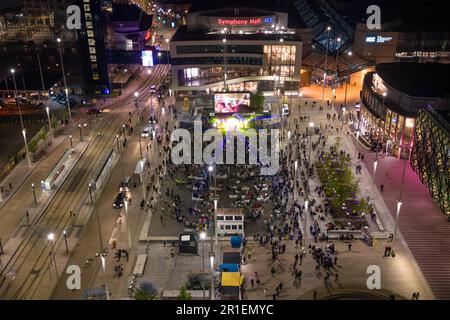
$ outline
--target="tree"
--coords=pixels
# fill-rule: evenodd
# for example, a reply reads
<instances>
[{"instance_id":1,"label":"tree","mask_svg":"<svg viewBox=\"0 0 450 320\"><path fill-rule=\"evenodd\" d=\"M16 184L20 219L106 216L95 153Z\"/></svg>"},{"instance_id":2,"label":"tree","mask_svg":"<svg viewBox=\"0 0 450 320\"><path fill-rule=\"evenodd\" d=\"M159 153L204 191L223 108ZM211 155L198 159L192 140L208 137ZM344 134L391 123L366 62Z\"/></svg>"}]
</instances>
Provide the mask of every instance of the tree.
<instances>
[{"instance_id":1,"label":"tree","mask_svg":"<svg viewBox=\"0 0 450 320\"><path fill-rule=\"evenodd\" d=\"M177 295L177 300L191 300L192 298L191 294L188 292L185 286L183 286L180 288L180 292L178 296Z\"/></svg>"},{"instance_id":2,"label":"tree","mask_svg":"<svg viewBox=\"0 0 450 320\"><path fill-rule=\"evenodd\" d=\"M136 290L135 295L135 299L138 300L157 300L158 296L158 292L154 285L152 283L143 281L145 282L140 282L139 288Z\"/></svg>"},{"instance_id":3,"label":"tree","mask_svg":"<svg viewBox=\"0 0 450 320\"><path fill-rule=\"evenodd\" d=\"M250 103L252 108L255 109L260 109L262 110L264 103L265 99L263 94L261 92L257 92L251 95L251 101Z\"/></svg>"}]
</instances>

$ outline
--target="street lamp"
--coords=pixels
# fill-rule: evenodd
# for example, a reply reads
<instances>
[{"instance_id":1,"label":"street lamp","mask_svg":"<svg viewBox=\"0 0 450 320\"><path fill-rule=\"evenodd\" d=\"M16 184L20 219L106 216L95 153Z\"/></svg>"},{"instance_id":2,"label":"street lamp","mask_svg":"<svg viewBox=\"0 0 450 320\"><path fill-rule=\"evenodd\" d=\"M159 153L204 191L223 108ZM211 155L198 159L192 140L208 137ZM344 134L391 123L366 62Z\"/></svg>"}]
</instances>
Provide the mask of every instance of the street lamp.
<instances>
[{"instance_id":1,"label":"street lamp","mask_svg":"<svg viewBox=\"0 0 450 320\"><path fill-rule=\"evenodd\" d=\"M34 204L37 205L37 202L35 190L35 184L33 183L31 184L34 200Z\"/></svg>"},{"instance_id":2,"label":"street lamp","mask_svg":"<svg viewBox=\"0 0 450 320\"><path fill-rule=\"evenodd\" d=\"M26 154L29 167L31 167L31 163L29 151L28 146L26 135L26 129L23 129L22 132L23 137L26 148Z\"/></svg>"},{"instance_id":3,"label":"street lamp","mask_svg":"<svg viewBox=\"0 0 450 320\"><path fill-rule=\"evenodd\" d=\"M402 173L401 184L399 193L399 197L397 203L397 208L395 224L394 235L394 244L395 244L397 237L397 233L399 216L402 203L403 203L403 199L402 199L404 183L406 168L407 160L408 160L406 156L404 159L403 171ZM410 154L410 152L407 153Z\"/></svg>"},{"instance_id":4,"label":"street lamp","mask_svg":"<svg viewBox=\"0 0 450 320\"><path fill-rule=\"evenodd\" d=\"M202 249L203 253L202 258L202 272L204 275L205 271L205 262L204 264L205 256L205 251L204 246L205 248L204 241L206 238L206 234L203 230L200 234L200 238L202 241ZM205 298L205 291L202 285L203 293L203 298Z\"/></svg>"},{"instance_id":5,"label":"street lamp","mask_svg":"<svg viewBox=\"0 0 450 320\"><path fill-rule=\"evenodd\" d=\"M80 137L80 141L83 141L82 131L82 127L81 124L78 125L79 129Z\"/></svg>"},{"instance_id":6,"label":"street lamp","mask_svg":"<svg viewBox=\"0 0 450 320\"><path fill-rule=\"evenodd\" d=\"M70 143L70 144L72 151L74 150L73 145L73 140L72 135L69 135Z\"/></svg>"},{"instance_id":7,"label":"street lamp","mask_svg":"<svg viewBox=\"0 0 450 320\"><path fill-rule=\"evenodd\" d=\"M28 145L26 138L26 130L24 127L24 125L21 110L18 98L17 86L15 78L15 69L11 69L10 71L12 75L13 79L14 87L14 92L16 104L17 107L19 112L19 116L21 124L23 137L25 146L26 154L29 168L30 166L31 168L31 163L29 154Z\"/></svg>"},{"instance_id":8,"label":"street lamp","mask_svg":"<svg viewBox=\"0 0 450 320\"><path fill-rule=\"evenodd\" d=\"M346 107L347 97L347 91L348 83L350 79L349 78L350 71L350 67L347 72L347 76L345 89L344 102L344 107ZM348 57L351 57L352 56L352 52L350 50L347 54Z\"/></svg>"},{"instance_id":9,"label":"street lamp","mask_svg":"<svg viewBox=\"0 0 450 320\"><path fill-rule=\"evenodd\" d=\"M327 35L326 52L324 68L324 80L323 84L322 99L324 99L325 90L326 84L327 66L328 53L329 45L329 36L331 28L329 25L326 29L327 31Z\"/></svg>"},{"instance_id":10,"label":"street lamp","mask_svg":"<svg viewBox=\"0 0 450 320\"><path fill-rule=\"evenodd\" d=\"M102 253L101 256L101 258L102 268L104 276L105 286L105 290L106 300L110 300L109 294L109 290L108 285L106 273L106 262L105 257Z\"/></svg>"},{"instance_id":11,"label":"street lamp","mask_svg":"<svg viewBox=\"0 0 450 320\"><path fill-rule=\"evenodd\" d=\"M50 242L51 246L51 254L53 257L55 269L56 277L56 282L58 279L58 274L56 260L55 252L54 247L54 243L55 237L54 233L49 233L47 236L47 240Z\"/></svg>"},{"instance_id":12,"label":"street lamp","mask_svg":"<svg viewBox=\"0 0 450 320\"><path fill-rule=\"evenodd\" d=\"M51 135L51 139L53 142L53 132L51 124L50 116L49 112L49 108L47 105L46 110L48 120L49 130Z\"/></svg>"},{"instance_id":13,"label":"street lamp","mask_svg":"<svg viewBox=\"0 0 450 320\"><path fill-rule=\"evenodd\" d=\"M224 50L224 90L223 90L225 93L227 86L226 82L227 80L227 48L226 44L227 40L226 38L223 38L222 41L224 45L223 44Z\"/></svg>"},{"instance_id":14,"label":"street lamp","mask_svg":"<svg viewBox=\"0 0 450 320\"><path fill-rule=\"evenodd\" d=\"M297 174L298 164L298 160L295 160L294 165L294 201L296 201L297 189L296 185L297 181Z\"/></svg>"},{"instance_id":15,"label":"street lamp","mask_svg":"<svg viewBox=\"0 0 450 320\"><path fill-rule=\"evenodd\" d=\"M69 252L67 240L67 233L65 229L63 232L63 234L65 243L66 253L69 254Z\"/></svg>"},{"instance_id":16,"label":"street lamp","mask_svg":"<svg viewBox=\"0 0 450 320\"><path fill-rule=\"evenodd\" d=\"M64 89L66 96L67 105L69 117L69 120L71 120L71 112L69 99L67 86L65 73L64 68L63 60L62 56L61 45L61 39L59 38L57 38L58 47L59 51L61 67L63 78L64 85Z\"/></svg>"}]
</instances>

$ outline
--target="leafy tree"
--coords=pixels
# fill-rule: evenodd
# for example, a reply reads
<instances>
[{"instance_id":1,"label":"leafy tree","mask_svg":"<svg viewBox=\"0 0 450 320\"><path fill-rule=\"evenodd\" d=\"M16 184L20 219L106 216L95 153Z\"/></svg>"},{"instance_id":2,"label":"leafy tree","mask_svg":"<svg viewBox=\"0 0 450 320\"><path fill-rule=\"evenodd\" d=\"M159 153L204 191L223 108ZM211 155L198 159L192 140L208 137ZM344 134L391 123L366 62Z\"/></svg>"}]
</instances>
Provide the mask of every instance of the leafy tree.
<instances>
[{"instance_id":1,"label":"leafy tree","mask_svg":"<svg viewBox=\"0 0 450 320\"><path fill-rule=\"evenodd\" d=\"M51 117L51 125L53 129L57 127L58 125L58 120L53 114Z\"/></svg>"},{"instance_id":2,"label":"leafy tree","mask_svg":"<svg viewBox=\"0 0 450 320\"><path fill-rule=\"evenodd\" d=\"M37 149L38 144L37 143L36 139L32 139L28 144L28 148L31 153L34 153Z\"/></svg>"},{"instance_id":3,"label":"leafy tree","mask_svg":"<svg viewBox=\"0 0 450 320\"><path fill-rule=\"evenodd\" d=\"M47 137L47 132L43 126L39 132L39 137L41 140L45 140Z\"/></svg>"},{"instance_id":4,"label":"leafy tree","mask_svg":"<svg viewBox=\"0 0 450 320\"><path fill-rule=\"evenodd\" d=\"M262 92L257 92L253 94L252 93L250 103L252 108L259 110L262 110L264 104L265 98Z\"/></svg>"},{"instance_id":5,"label":"leafy tree","mask_svg":"<svg viewBox=\"0 0 450 320\"><path fill-rule=\"evenodd\" d=\"M145 282L140 282L139 288L136 290L135 295L135 299L138 300L157 300L158 296L158 292L154 285L152 283L143 281Z\"/></svg>"},{"instance_id":6,"label":"leafy tree","mask_svg":"<svg viewBox=\"0 0 450 320\"><path fill-rule=\"evenodd\" d=\"M177 295L177 300L191 300L192 298L191 294L188 292L185 286L183 286L180 288L180 292L178 296Z\"/></svg>"}]
</instances>

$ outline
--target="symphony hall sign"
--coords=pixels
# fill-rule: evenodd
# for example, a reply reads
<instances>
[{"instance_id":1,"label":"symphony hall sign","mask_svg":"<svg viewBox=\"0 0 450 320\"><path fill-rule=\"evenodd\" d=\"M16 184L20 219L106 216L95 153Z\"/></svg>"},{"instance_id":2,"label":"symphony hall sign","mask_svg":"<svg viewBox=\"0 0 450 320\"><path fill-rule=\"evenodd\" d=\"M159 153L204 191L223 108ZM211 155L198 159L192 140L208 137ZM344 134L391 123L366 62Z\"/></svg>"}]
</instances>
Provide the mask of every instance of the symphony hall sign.
<instances>
[{"instance_id":1,"label":"symphony hall sign","mask_svg":"<svg viewBox=\"0 0 450 320\"><path fill-rule=\"evenodd\" d=\"M217 24L221 26L241 26L267 24L272 23L274 19L271 17L266 17L262 18L260 17L254 18L218 18L217 20Z\"/></svg>"}]
</instances>

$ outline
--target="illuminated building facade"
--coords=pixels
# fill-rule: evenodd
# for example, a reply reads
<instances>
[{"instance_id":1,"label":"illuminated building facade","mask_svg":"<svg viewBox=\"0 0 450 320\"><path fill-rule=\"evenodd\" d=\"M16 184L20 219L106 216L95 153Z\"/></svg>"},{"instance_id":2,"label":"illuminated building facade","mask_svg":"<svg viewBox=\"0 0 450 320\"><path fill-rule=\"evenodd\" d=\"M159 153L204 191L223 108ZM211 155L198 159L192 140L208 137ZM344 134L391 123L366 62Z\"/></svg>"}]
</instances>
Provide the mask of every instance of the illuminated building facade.
<instances>
[{"instance_id":1,"label":"illuminated building facade","mask_svg":"<svg viewBox=\"0 0 450 320\"><path fill-rule=\"evenodd\" d=\"M83 67L83 73L86 92L97 94L109 94L110 90L109 85L107 64L105 50L104 32L105 18L102 5L103 1L99 0L78 0L78 4L81 9L82 28L78 31L80 51Z\"/></svg>"},{"instance_id":2,"label":"illuminated building facade","mask_svg":"<svg viewBox=\"0 0 450 320\"><path fill-rule=\"evenodd\" d=\"M429 106L419 112L416 122L416 127L414 139L414 144L411 161L412 168L418 173L421 180L428 188L430 193L445 214L450 217L450 110L444 111L437 111L433 108Z\"/></svg>"},{"instance_id":3,"label":"illuminated building facade","mask_svg":"<svg viewBox=\"0 0 450 320\"><path fill-rule=\"evenodd\" d=\"M386 153L401 158L410 158L410 151L413 147L414 131L417 116L420 110L429 105L438 110L444 110L450 108L450 100L446 95L448 88L446 77L450 71L450 65L446 64L429 63L425 64L419 63L384 63L376 66L376 71L367 73L364 79L361 95L363 106L359 126L362 134L381 142Z\"/></svg>"},{"instance_id":4,"label":"illuminated building facade","mask_svg":"<svg viewBox=\"0 0 450 320\"><path fill-rule=\"evenodd\" d=\"M170 42L172 76L174 89L182 92L213 91L211 92L224 91L289 90L297 90L299 86L303 42L310 42L313 33L292 16L297 13L294 7L289 14L285 11L269 10L261 6L250 7L247 2L245 8L241 5L229 6L231 1L225 1L222 7L212 8L213 4L200 7L194 4L187 16L187 25L179 27Z\"/></svg>"}]
</instances>

